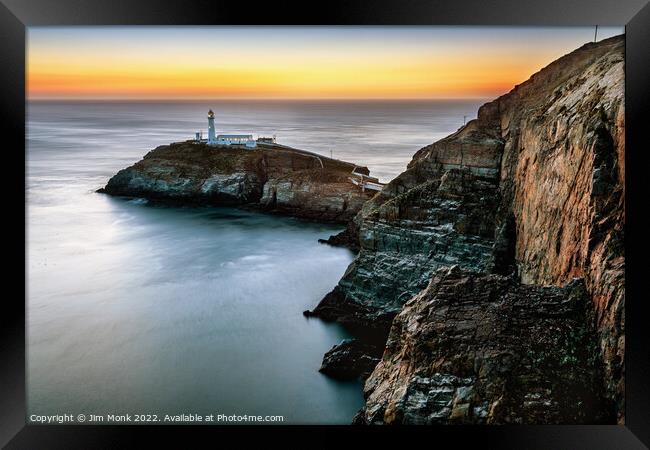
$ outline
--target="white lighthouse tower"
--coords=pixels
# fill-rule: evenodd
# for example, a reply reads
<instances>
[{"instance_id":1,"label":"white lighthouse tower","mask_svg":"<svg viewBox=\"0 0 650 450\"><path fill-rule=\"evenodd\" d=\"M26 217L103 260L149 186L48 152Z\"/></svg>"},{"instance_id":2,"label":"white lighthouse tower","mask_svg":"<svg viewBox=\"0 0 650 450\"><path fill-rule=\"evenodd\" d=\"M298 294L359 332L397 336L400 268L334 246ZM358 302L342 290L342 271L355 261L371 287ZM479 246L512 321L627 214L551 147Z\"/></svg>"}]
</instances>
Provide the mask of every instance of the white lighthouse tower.
<instances>
[{"instance_id":1,"label":"white lighthouse tower","mask_svg":"<svg viewBox=\"0 0 650 450\"><path fill-rule=\"evenodd\" d=\"M212 110L210 109L208 113L208 144L214 144L216 143L216 139L214 123L214 114Z\"/></svg>"}]
</instances>

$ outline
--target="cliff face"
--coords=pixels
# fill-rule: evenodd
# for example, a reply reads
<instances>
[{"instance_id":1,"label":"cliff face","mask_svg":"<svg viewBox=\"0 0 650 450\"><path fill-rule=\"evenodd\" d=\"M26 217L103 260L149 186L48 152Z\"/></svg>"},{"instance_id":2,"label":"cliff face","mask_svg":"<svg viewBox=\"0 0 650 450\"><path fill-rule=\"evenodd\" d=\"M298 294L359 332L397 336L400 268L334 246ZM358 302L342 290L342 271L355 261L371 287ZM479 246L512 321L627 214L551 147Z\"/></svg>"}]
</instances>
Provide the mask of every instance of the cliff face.
<instances>
[{"instance_id":1,"label":"cliff face","mask_svg":"<svg viewBox=\"0 0 650 450\"><path fill-rule=\"evenodd\" d=\"M478 118L450 136L418 151L406 171L364 206L340 240L357 240L361 251L336 288L314 309L314 314L362 328L375 327L390 331L384 357L366 383L368 403L357 419L361 422L577 423L598 422L616 416L619 422L624 421L624 262L623 243L624 205L624 137L623 70L624 38L620 36L585 46L554 62L509 93L479 108ZM445 278L433 274L457 264L464 275ZM575 278L581 278L585 294L574 295L572 288L560 288ZM591 405L583 415L571 404ZM595 341L599 352L583 351ZM565 388L551 380L570 380ZM589 393L579 386L594 387Z\"/></svg>"},{"instance_id":2,"label":"cliff face","mask_svg":"<svg viewBox=\"0 0 650 450\"><path fill-rule=\"evenodd\" d=\"M354 186L348 178L356 165L315 155L300 150L260 145L253 150L229 146L211 146L189 142L183 142L158 147L147 154L142 160L130 167L122 170L112 177L102 191L110 194L220 205L247 205L304 218L344 223L360 211L362 205L372 195ZM368 174L367 168L357 168L356 172Z\"/></svg>"},{"instance_id":3,"label":"cliff face","mask_svg":"<svg viewBox=\"0 0 650 450\"><path fill-rule=\"evenodd\" d=\"M600 387L601 377L596 339L590 324L588 299L582 282L577 280L563 288L523 285L510 278L498 275L480 275L462 271L456 267L437 271L428 287L408 302L394 321L383 358L365 384L366 406L354 420L358 423L448 424L456 423L491 424L518 423L590 423L611 421Z\"/></svg>"},{"instance_id":4,"label":"cliff face","mask_svg":"<svg viewBox=\"0 0 650 450\"><path fill-rule=\"evenodd\" d=\"M584 47L555 62L524 84L486 108L499 110L496 123L505 139L501 176L504 209L514 220L516 228L507 238L514 243L516 263L523 283L560 285L575 277L583 277L595 309L601 349L606 367L607 390L618 403L619 419L623 421L624 375L624 216L625 134L624 113L624 40L620 37Z\"/></svg>"}]
</instances>

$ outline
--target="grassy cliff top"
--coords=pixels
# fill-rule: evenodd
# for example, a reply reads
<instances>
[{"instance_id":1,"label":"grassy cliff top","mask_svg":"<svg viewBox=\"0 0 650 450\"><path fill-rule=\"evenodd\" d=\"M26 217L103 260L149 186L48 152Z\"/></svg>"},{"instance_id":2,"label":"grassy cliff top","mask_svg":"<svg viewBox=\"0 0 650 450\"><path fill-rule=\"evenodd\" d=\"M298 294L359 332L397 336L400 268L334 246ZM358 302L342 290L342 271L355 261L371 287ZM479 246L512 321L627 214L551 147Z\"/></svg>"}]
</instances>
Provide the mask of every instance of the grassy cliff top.
<instances>
[{"instance_id":1,"label":"grassy cliff top","mask_svg":"<svg viewBox=\"0 0 650 450\"><path fill-rule=\"evenodd\" d=\"M152 164L159 164L185 166L189 165L202 167L208 170L229 171L234 171L238 168L250 169L261 164L267 167L295 171L310 171L323 169L331 176L349 176L353 169L360 173L370 173L365 166L358 166L353 163L330 158L314 153L289 147L269 144L259 144L254 148L247 148L243 146L215 145L186 141L160 146L146 154L139 164L145 166Z\"/></svg>"}]
</instances>

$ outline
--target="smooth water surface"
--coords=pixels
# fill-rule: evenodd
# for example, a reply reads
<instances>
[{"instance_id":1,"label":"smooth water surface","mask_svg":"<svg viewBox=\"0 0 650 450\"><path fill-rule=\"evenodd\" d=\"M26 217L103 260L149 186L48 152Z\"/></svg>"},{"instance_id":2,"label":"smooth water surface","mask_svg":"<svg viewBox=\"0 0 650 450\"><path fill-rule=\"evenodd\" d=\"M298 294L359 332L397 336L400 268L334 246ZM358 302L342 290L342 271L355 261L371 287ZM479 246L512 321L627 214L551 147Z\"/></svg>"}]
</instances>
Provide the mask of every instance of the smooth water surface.
<instances>
[{"instance_id":1,"label":"smooth water surface","mask_svg":"<svg viewBox=\"0 0 650 450\"><path fill-rule=\"evenodd\" d=\"M456 130L466 118L474 118L481 101L375 102L295 102L131 103L45 102L28 104L27 198L28 220L27 266L28 274L28 414L215 414L284 415L286 423L348 423L363 402L361 382L336 382L317 372L324 352L348 336L339 326L301 316L333 288L355 255L345 249L328 247L317 242L342 228L225 208L189 208L154 206L142 199L118 199L95 193L116 171L135 162L155 146L193 137L194 131L207 128L206 109L215 110L217 131L277 135L278 142L369 166L373 174L386 182L401 172L417 149Z\"/></svg>"}]
</instances>

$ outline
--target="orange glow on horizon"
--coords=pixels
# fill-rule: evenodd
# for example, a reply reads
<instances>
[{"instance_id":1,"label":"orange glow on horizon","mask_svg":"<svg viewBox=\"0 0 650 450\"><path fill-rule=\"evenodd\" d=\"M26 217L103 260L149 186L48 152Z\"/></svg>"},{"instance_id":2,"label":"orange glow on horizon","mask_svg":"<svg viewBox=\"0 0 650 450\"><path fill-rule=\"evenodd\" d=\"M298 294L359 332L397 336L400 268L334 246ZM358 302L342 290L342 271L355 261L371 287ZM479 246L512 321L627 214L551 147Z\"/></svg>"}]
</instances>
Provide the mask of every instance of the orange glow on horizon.
<instances>
[{"instance_id":1,"label":"orange glow on horizon","mask_svg":"<svg viewBox=\"0 0 650 450\"><path fill-rule=\"evenodd\" d=\"M352 45L331 38L332 44L317 42L298 43L290 46L282 42L266 44L263 40L241 44L241 50L227 40L225 44L215 38L214 48L201 39L194 42L175 41L157 46L155 40L148 41L139 34L130 39L133 45L123 45L109 37L96 41L43 39L30 33L28 40L27 90L29 99L67 98L72 99L137 99L266 98L289 99L327 98L336 99L407 99L492 97L504 93L556 58L572 49L573 43L560 46L548 45L532 48L510 44L511 48L491 42L474 41L473 45L455 46L447 43L411 41L394 45L368 40Z\"/></svg>"}]
</instances>

